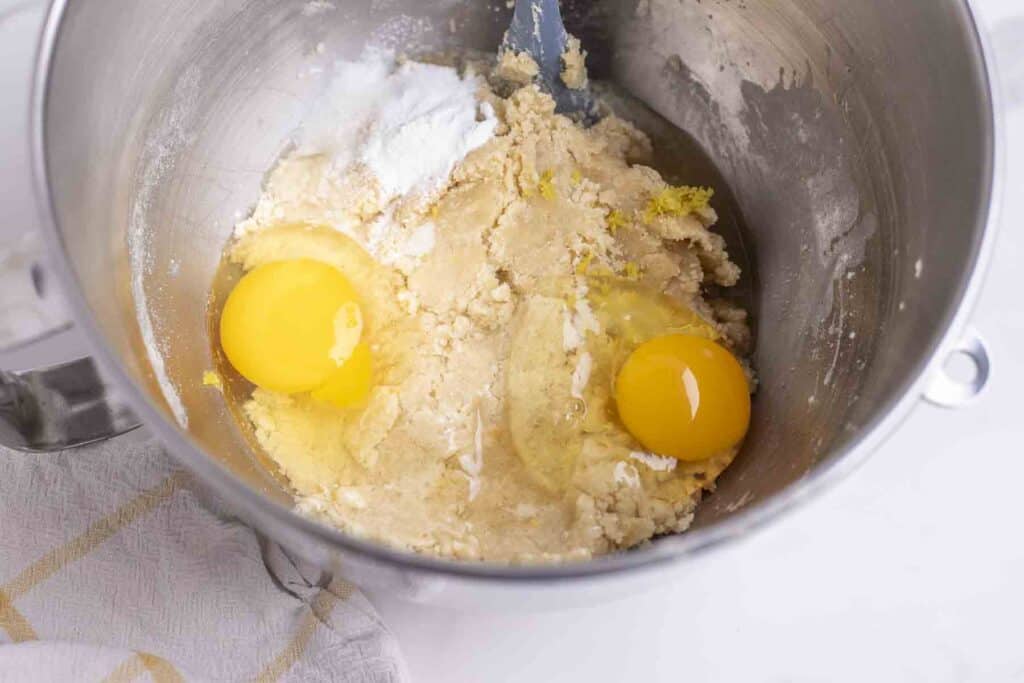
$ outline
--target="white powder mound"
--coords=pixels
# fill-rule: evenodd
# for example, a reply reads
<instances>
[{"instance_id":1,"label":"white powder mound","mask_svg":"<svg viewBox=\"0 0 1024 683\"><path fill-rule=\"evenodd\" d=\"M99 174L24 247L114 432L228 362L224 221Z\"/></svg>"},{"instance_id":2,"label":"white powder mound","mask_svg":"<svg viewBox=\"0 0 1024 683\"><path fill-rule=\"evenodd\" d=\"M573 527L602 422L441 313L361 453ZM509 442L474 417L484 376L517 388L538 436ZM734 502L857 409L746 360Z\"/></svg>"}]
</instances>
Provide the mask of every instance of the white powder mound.
<instances>
[{"instance_id":1,"label":"white powder mound","mask_svg":"<svg viewBox=\"0 0 1024 683\"><path fill-rule=\"evenodd\" d=\"M644 464L652 470L665 472L674 470L678 464L678 460L674 458L663 456L641 451L632 451L629 455L630 458Z\"/></svg>"},{"instance_id":2,"label":"white powder mound","mask_svg":"<svg viewBox=\"0 0 1024 683\"><path fill-rule=\"evenodd\" d=\"M565 317L563 325L563 348L567 351L572 351L582 345L588 332L599 333L601 328L588 299L589 289L586 283L581 283L575 288L576 300L572 310L565 308Z\"/></svg>"},{"instance_id":3,"label":"white powder mound","mask_svg":"<svg viewBox=\"0 0 1024 683\"><path fill-rule=\"evenodd\" d=\"M584 352L579 355L572 377L571 395L575 398L579 399L583 399L583 391L588 385L593 365L593 359L590 353Z\"/></svg>"},{"instance_id":4,"label":"white powder mound","mask_svg":"<svg viewBox=\"0 0 1024 683\"><path fill-rule=\"evenodd\" d=\"M486 142L493 136L498 121L490 105L478 103L476 94L481 84L476 76L460 77L454 68L413 62L397 65L391 55L371 52L356 62L335 62L332 76L295 136L297 155L325 154L331 158L334 172L340 175L359 167L365 168L377 179L384 201L410 194L427 194L443 186L454 167L470 152Z\"/></svg>"}]
</instances>

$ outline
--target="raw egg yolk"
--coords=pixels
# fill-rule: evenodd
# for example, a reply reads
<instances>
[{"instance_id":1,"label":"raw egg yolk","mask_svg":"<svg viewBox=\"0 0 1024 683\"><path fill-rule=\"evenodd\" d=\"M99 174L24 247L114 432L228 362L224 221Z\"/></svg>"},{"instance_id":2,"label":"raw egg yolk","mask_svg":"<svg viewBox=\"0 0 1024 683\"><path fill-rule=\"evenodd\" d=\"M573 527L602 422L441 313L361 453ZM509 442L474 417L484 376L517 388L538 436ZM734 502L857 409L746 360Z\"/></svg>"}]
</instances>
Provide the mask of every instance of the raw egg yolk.
<instances>
[{"instance_id":1,"label":"raw egg yolk","mask_svg":"<svg viewBox=\"0 0 1024 683\"><path fill-rule=\"evenodd\" d=\"M622 366L615 384L615 398L619 415L626 428L644 447L654 453L688 461L703 460L739 444L745 435L750 421L750 398L747 380L741 365L729 351L715 342L698 336L675 334L653 338L635 349Z\"/></svg>"},{"instance_id":2,"label":"raw egg yolk","mask_svg":"<svg viewBox=\"0 0 1024 683\"><path fill-rule=\"evenodd\" d=\"M317 400L327 402L342 408L360 405L364 402L372 387L372 358L369 348L365 342L360 342L354 348L348 360L331 375L324 384L311 392L311 396Z\"/></svg>"},{"instance_id":3,"label":"raw egg yolk","mask_svg":"<svg viewBox=\"0 0 1024 683\"><path fill-rule=\"evenodd\" d=\"M334 267L312 259L298 259L270 263L257 267L243 276L227 298L220 320L220 335L222 347L229 361L242 376L262 388L285 394L304 392L335 384L338 372L361 378L369 371L369 351L357 352L362 331L362 317L356 292L344 275ZM358 362L367 364L365 370L346 367L358 358ZM340 395L336 388L328 390L331 396Z\"/></svg>"}]
</instances>

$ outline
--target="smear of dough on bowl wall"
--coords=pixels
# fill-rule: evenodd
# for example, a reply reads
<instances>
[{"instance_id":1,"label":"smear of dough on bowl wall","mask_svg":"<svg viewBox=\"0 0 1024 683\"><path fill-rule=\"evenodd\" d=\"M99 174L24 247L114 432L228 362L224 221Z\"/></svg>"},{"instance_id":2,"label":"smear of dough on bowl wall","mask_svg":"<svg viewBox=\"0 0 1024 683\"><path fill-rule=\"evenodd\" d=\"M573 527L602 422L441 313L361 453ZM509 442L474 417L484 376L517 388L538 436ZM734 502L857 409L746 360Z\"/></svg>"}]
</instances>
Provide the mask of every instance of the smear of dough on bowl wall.
<instances>
[{"instance_id":1,"label":"smear of dough on bowl wall","mask_svg":"<svg viewBox=\"0 0 1024 683\"><path fill-rule=\"evenodd\" d=\"M609 112L590 128L557 113L552 99L531 82L538 71L528 56L506 53L496 60L451 59L438 64L401 60L379 50L352 62L335 62L323 95L294 136L294 147L272 168L253 213L237 224L224 261L245 272L215 318L225 360L218 373L239 373L253 385L240 409L261 449L276 463L296 494L298 512L353 534L420 553L470 560L525 563L576 560L637 546L658 535L685 531L702 496L735 457L747 429L754 378L748 362L751 340L744 309L707 293L732 287L740 276L714 226L713 188L671 186L650 166L651 144L644 133ZM562 76L572 88L587 85L583 56L575 39Z\"/></svg>"}]
</instances>

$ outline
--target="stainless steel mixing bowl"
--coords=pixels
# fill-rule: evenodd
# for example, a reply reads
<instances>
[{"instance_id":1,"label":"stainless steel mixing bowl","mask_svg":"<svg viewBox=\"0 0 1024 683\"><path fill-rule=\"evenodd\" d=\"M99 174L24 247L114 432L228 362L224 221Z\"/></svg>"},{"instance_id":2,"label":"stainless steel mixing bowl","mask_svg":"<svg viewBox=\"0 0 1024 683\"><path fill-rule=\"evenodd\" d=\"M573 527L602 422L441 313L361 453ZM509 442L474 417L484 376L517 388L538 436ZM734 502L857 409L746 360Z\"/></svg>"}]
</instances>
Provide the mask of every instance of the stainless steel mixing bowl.
<instances>
[{"instance_id":1,"label":"stainless steel mixing bowl","mask_svg":"<svg viewBox=\"0 0 1024 683\"><path fill-rule=\"evenodd\" d=\"M367 44L397 48L494 50L510 17L505 1L463 0L261 0L92 2L56 0L45 25L34 97L34 158L52 251L76 316L123 400L220 499L293 552L366 585L378 585L422 599L478 604L484 593L558 601L632 589L754 529L851 470L925 393L946 404L968 398L984 384L987 356L964 325L991 243L1000 144L994 97L982 39L967 4L961 0L638 0L566 3L567 24L589 51L593 77L610 80L699 141L736 197L721 208L734 252L748 256L760 383L748 445L701 508L692 530L625 554L557 567L514 567L459 563L397 552L310 522L291 512L291 496L250 447L219 394L202 388L202 371L213 365L205 312L209 288L234 222L253 205L263 180L318 88L317 68L333 57L356 57ZM945 356L958 348L974 356L981 376L962 384L940 373Z\"/></svg>"}]
</instances>

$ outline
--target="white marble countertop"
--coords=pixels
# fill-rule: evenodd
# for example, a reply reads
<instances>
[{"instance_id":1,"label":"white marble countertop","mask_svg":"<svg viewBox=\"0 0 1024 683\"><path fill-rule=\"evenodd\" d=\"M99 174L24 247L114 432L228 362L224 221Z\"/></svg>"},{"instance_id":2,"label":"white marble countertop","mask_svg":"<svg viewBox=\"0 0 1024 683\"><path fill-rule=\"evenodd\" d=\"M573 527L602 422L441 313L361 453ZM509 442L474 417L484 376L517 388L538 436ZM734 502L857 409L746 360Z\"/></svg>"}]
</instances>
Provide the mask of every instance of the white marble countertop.
<instances>
[{"instance_id":1,"label":"white marble countertop","mask_svg":"<svg viewBox=\"0 0 1024 683\"><path fill-rule=\"evenodd\" d=\"M1013 189L1024 187L1024 106L1007 112L1009 155L1006 199L997 254L974 320L989 343L996 368L986 395L973 407L953 413L922 404L894 437L862 468L831 491L754 536L685 571L664 588L606 605L533 615L461 614L399 602L382 595L370 596L401 642L415 680L423 683L504 680L573 681L719 681L723 680L810 681L918 680L931 682L1024 680L1024 535L1019 530L1024 517L1024 421L1018 413L1019 387L1024 381L1024 311L1016 279L1024 254L1024 193ZM1024 101L1024 3L1019 0L975 0L1005 60L1000 64L1010 100ZM0 0L0 86L6 93L24 79L25 55L38 21L40 0ZM5 206L29 189L22 156L7 154L0 161ZM6 125L0 141L8 151L21 133ZM29 215L6 215L7 226L29 220ZM29 7L20 18L12 14L19 7Z\"/></svg>"}]
</instances>

